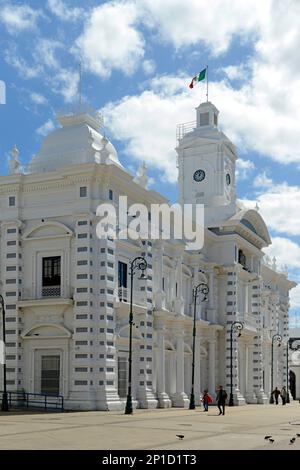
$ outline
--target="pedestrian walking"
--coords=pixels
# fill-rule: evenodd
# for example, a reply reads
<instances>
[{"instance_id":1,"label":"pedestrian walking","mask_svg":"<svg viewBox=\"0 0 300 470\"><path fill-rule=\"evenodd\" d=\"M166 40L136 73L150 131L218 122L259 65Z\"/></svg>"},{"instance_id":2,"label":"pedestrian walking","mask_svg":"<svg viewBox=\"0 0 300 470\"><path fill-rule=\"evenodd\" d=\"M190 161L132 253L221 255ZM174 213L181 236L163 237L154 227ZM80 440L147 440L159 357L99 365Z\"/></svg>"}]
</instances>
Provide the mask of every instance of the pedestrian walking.
<instances>
[{"instance_id":1,"label":"pedestrian walking","mask_svg":"<svg viewBox=\"0 0 300 470\"><path fill-rule=\"evenodd\" d=\"M278 398L280 394L280 392L277 387L272 391L272 396L274 397L276 405L278 405Z\"/></svg>"},{"instance_id":2,"label":"pedestrian walking","mask_svg":"<svg viewBox=\"0 0 300 470\"><path fill-rule=\"evenodd\" d=\"M211 396L208 392L208 390L204 390L202 397L203 406L204 408L204 412L207 412L208 410L208 405L212 403L213 401L212 397Z\"/></svg>"},{"instance_id":3,"label":"pedestrian walking","mask_svg":"<svg viewBox=\"0 0 300 470\"><path fill-rule=\"evenodd\" d=\"M227 393L226 390L224 390L222 385L220 385L217 390L217 397L216 397L218 409L219 409L219 415L225 415L225 406L227 397Z\"/></svg>"},{"instance_id":4,"label":"pedestrian walking","mask_svg":"<svg viewBox=\"0 0 300 470\"><path fill-rule=\"evenodd\" d=\"M280 394L282 401L282 405L285 405L286 403L287 396L287 392L285 386L283 386L283 387Z\"/></svg>"}]
</instances>

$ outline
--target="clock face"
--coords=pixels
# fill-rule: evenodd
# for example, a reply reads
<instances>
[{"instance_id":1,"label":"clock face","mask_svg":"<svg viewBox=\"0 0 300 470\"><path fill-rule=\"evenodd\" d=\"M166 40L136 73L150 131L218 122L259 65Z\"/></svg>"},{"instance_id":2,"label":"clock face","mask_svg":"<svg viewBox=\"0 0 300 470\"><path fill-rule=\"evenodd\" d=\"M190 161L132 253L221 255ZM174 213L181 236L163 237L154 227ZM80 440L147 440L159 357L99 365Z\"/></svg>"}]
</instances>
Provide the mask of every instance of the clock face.
<instances>
[{"instance_id":1,"label":"clock face","mask_svg":"<svg viewBox=\"0 0 300 470\"><path fill-rule=\"evenodd\" d=\"M193 176L193 178L196 182L200 182L204 180L205 178L205 171L200 169L196 170Z\"/></svg>"},{"instance_id":2,"label":"clock face","mask_svg":"<svg viewBox=\"0 0 300 470\"><path fill-rule=\"evenodd\" d=\"M227 185L230 185L231 181L231 177L229 173L227 173L226 176L226 181Z\"/></svg>"}]
</instances>

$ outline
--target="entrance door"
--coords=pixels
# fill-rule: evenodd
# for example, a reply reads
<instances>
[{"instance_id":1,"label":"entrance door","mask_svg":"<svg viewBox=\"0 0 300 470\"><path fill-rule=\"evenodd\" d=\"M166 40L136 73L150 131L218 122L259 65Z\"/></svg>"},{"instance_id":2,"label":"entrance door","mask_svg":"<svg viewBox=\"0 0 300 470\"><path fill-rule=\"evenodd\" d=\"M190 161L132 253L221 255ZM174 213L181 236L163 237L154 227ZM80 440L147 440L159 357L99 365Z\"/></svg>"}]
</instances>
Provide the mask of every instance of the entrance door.
<instances>
[{"instance_id":1,"label":"entrance door","mask_svg":"<svg viewBox=\"0 0 300 470\"><path fill-rule=\"evenodd\" d=\"M289 380L290 378L289 385L290 391L294 400L296 400L296 377L294 372L290 370L289 373Z\"/></svg>"},{"instance_id":2,"label":"entrance door","mask_svg":"<svg viewBox=\"0 0 300 470\"><path fill-rule=\"evenodd\" d=\"M42 355L41 360L41 393L51 395L58 395L60 390L60 355Z\"/></svg>"}]
</instances>

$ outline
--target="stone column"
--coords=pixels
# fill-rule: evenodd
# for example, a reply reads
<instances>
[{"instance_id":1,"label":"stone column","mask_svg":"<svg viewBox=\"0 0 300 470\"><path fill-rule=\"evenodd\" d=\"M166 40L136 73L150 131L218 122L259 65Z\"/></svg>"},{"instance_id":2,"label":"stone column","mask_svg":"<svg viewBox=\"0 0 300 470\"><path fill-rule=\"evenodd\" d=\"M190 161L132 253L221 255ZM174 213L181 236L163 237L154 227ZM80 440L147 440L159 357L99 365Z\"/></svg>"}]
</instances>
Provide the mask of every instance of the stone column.
<instances>
[{"instance_id":1,"label":"stone column","mask_svg":"<svg viewBox=\"0 0 300 470\"><path fill-rule=\"evenodd\" d=\"M165 300L166 296L163 290L163 244L160 242L156 242L154 248L154 254L156 263L155 264L156 268L156 272L154 272L154 279L156 290L154 293L155 302L155 306L156 310L162 310L165 306Z\"/></svg>"},{"instance_id":2,"label":"stone column","mask_svg":"<svg viewBox=\"0 0 300 470\"><path fill-rule=\"evenodd\" d=\"M264 391L263 382L263 366L262 355L263 349L262 344L263 338L262 323L260 301L261 297L262 285L262 280L258 280L253 283L252 288L252 312L256 319L257 332L253 339L254 350L253 351L253 362L256 366L252 369L255 374L253 374L254 387L257 399L259 404L264 404L268 403L268 398Z\"/></svg>"},{"instance_id":3,"label":"stone column","mask_svg":"<svg viewBox=\"0 0 300 470\"><path fill-rule=\"evenodd\" d=\"M189 401L187 396L184 391L184 342L183 331L176 331L175 336L176 334L176 393L174 397L173 402L174 406L181 407L188 407Z\"/></svg>"},{"instance_id":4,"label":"stone column","mask_svg":"<svg viewBox=\"0 0 300 470\"><path fill-rule=\"evenodd\" d=\"M183 315L184 311L184 303L182 295L182 257L180 256L176 258L175 263L175 284L174 282L175 296L176 296L174 304L175 309L175 313ZM176 283L177 285L177 294L176 291Z\"/></svg>"},{"instance_id":5,"label":"stone column","mask_svg":"<svg viewBox=\"0 0 300 470\"><path fill-rule=\"evenodd\" d=\"M209 393L215 398L216 383L215 382L215 354L216 342L215 338L209 338L208 340L209 352L208 350L209 370L208 383Z\"/></svg>"},{"instance_id":6,"label":"stone column","mask_svg":"<svg viewBox=\"0 0 300 470\"><path fill-rule=\"evenodd\" d=\"M211 323L216 323L216 316L215 301L214 294L215 296L214 283L214 272L213 270L209 272L209 290L208 299L207 316L207 320Z\"/></svg>"},{"instance_id":7,"label":"stone column","mask_svg":"<svg viewBox=\"0 0 300 470\"><path fill-rule=\"evenodd\" d=\"M231 374L230 365L231 341L231 325L233 322L238 320L237 314L238 294L238 274L239 270L234 265L227 274L227 307L226 316L227 320L226 331L226 386L228 395L229 397L230 391ZM238 341L237 334L233 331L232 340L232 355L233 359L232 363L233 367L232 376L233 393L234 403L237 405L245 405L245 399L241 394L239 388L238 363Z\"/></svg>"},{"instance_id":8,"label":"stone column","mask_svg":"<svg viewBox=\"0 0 300 470\"><path fill-rule=\"evenodd\" d=\"M253 370L253 355L254 347L252 343L247 343L246 347L247 373L247 380L246 395L246 399L247 403L251 403L253 404L257 403L257 399L254 391Z\"/></svg>"},{"instance_id":9,"label":"stone column","mask_svg":"<svg viewBox=\"0 0 300 470\"><path fill-rule=\"evenodd\" d=\"M158 354L157 371L157 396L159 403L159 408L166 408L171 407L171 401L165 390L165 359L166 361L165 354L165 331L164 326L160 325L157 331Z\"/></svg>"}]
</instances>

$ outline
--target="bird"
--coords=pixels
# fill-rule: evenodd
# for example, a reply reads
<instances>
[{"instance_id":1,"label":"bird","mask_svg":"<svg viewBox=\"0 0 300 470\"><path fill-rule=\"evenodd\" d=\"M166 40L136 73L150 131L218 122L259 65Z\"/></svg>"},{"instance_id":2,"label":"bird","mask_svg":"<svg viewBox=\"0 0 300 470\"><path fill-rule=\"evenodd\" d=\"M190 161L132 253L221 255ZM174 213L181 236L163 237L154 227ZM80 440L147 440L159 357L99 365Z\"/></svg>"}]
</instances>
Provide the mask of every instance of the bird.
<instances>
[{"instance_id":1,"label":"bird","mask_svg":"<svg viewBox=\"0 0 300 470\"><path fill-rule=\"evenodd\" d=\"M176 437L178 437L181 441L184 437L184 435L176 435Z\"/></svg>"},{"instance_id":2,"label":"bird","mask_svg":"<svg viewBox=\"0 0 300 470\"><path fill-rule=\"evenodd\" d=\"M296 439L295 437L294 437L290 439L290 444L294 444L294 443Z\"/></svg>"},{"instance_id":3,"label":"bird","mask_svg":"<svg viewBox=\"0 0 300 470\"><path fill-rule=\"evenodd\" d=\"M266 440L270 439L271 438L273 437L271 435L267 435L263 438Z\"/></svg>"},{"instance_id":4,"label":"bird","mask_svg":"<svg viewBox=\"0 0 300 470\"><path fill-rule=\"evenodd\" d=\"M271 443L274 443L274 439L269 439L270 444Z\"/></svg>"}]
</instances>

